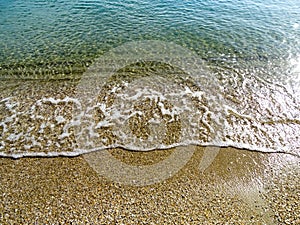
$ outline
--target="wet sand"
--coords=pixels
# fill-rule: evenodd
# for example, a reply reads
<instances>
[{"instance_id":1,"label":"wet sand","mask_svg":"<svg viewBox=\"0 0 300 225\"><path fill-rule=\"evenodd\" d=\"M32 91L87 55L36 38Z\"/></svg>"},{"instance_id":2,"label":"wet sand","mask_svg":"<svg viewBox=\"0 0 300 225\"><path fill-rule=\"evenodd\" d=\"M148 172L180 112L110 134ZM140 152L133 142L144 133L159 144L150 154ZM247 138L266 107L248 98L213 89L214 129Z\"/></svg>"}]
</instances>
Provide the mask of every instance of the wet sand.
<instances>
[{"instance_id":1,"label":"wet sand","mask_svg":"<svg viewBox=\"0 0 300 225\"><path fill-rule=\"evenodd\" d=\"M206 164L202 161L207 148L197 147L195 151L186 165L167 179L158 181L150 185L130 185L109 180L110 176L105 176L105 171L100 174L96 172L83 156L69 158L65 157L49 158L24 158L18 159L0 158L0 224L300 224L300 159L285 154L261 153L229 148L222 148L211 163ZM154 165L172 155L172 150L161 152L155 151L144 153L131 152L117 149L107 151L113 157L127 165L137 166ZM184 148L187 150L194 147L190 146Z\"/></svg>"}]
</instances>

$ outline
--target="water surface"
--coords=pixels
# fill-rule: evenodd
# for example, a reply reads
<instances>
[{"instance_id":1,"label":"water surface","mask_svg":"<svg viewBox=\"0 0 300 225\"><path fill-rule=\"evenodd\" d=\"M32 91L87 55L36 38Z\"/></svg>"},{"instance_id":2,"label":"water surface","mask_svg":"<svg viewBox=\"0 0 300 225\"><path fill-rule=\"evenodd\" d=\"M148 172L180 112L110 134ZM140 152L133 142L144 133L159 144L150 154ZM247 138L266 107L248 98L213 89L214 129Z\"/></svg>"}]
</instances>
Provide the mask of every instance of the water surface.
<instances>
[{"instance_id":1,"label":"water surface","mask_svg":"<svg viewBox=\"0 0 300 225\"><path fill-rule=\"evenodd\" d=\"M280 151L299 154L300 111L299 107L300 87L300 3L296 0L283 1L259 0L233 1L228 0L218 1L178 1L174 0L162 1L72 1L68 0L54 1L8 1L0 0L0 77L1 81L0 106L0 154L4 156L41 155L74 155L98 149L120 146L131 149L145 150L189 144L229 146L265 151ZM108 64L100 64L105 60L116 62L112 55L120 53L119 45L123 52L122 59L134 56L133 51L144 52L139 63L109 67L111 74L104 72ZM182 62L173 64L176 60L164 62L158 57L154 63L147 55L154 54L153 48L159 56L166 55L171 59L181 56L178 49L182 49ZM97 85L100 89L92 89L90 95L84 96L86 86L92 84L84 79L95 75L94 70L98 71ZM186 55L191 56L191 62L186 61ZM72 82L66 85L62 82Z\"/></svg>"}]
</instances>

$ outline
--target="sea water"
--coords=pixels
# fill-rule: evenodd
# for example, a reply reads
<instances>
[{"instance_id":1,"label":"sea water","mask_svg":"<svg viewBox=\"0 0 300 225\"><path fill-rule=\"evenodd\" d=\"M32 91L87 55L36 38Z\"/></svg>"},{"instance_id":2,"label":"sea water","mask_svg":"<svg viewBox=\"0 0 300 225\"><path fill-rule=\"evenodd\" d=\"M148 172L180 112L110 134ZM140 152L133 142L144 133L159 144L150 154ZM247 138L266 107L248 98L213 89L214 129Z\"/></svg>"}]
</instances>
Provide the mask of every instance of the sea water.
<instances>
[{"instance_id":1,"label":"sea water","mask_svg":"<svg viewBox=\"0 0 300 225\"><path fill-rule=\"evenodd\" d=\"M143 151L191 144L202 145L229 146L267 152L283 152L300 155L300 2L296 0L283 1L259 0L233 1L229 0L215 1L192 0L188 1L167 0L139 1L88 1L70 0L44 1L40 0L20 1L0 1L0 155L9 157L73 155L114 147Z\"/></svg>"}]
</instances>

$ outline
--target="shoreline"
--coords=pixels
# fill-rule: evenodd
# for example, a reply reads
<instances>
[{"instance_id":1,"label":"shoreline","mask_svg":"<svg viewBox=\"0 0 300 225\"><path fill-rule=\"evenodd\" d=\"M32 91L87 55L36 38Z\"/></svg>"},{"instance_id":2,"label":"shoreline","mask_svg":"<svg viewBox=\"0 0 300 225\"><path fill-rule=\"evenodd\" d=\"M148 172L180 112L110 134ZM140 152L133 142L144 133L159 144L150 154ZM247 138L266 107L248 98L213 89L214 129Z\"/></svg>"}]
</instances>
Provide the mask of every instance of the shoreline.
<instances>
[{"instance_id":1,"label":"shoreline","mask_svg":"<svg viewBox=\"0 0 300 225\"><path fill-rule=\"evenodd\" d=\"M18 159L0 158L0 177L1 181L0 192L0 224L21 223L44 223L48 224L52 223L103 224L115 223L136 224L150 223L155 224L215 224L219 223L250 224L282 224L288 221L292 224L297 224L300 220L299 194L300 186L299 178L300 170L300 159L293 157L275 153L269 154L247 151L230 148L221 148L211 163L203 171L199 171L199 165L205 153L205 148L198 146L186 164L169 178L150 185L133 186L111 181L107 176L98 174L83 156L74 157L38 158L24 158ZM121 162L133 166L150 166L171 156L174 151L132 152L119 149L106 150L106 152ZM192 146L188 146L182 149L188 151Z\"/></svg>"},{"instance_id":2,"label":"shoreline","mask_svg":"<svg viewBox=\"0 0 300 225\"><path fill-rule=\"evenodd\" d=\"M46 81L41 84L37 84L36 81L19 82L5 81L0 94L0 108L4 110L0 112L0 118L10 118L0 124L0 132L4 133L0 147L0 157L9 157L18 158L23 156L28 157L57 157L62 156L75 157L86 152L76 152L72 150L77 148L73 130L77 128L72 121L78 100L76 97L76 89L78 86L78 81ZM241 144L239 139L233 135L227 141L226 132L219 137L224 139L217 145L222 148L230 147L253 151L285 153L296 156L298 152L296 146L285 151L280 151L279 147L271 143L268 149L268 143L264 141L263 137L257 145L251 145L250 138L246 140L245 144ZM180 141L176 140L179 131L185 130L181 125L185 123L165 123L168 129L165 131L163 127L156 127L155 123L151 128L160 129L169 133L170 140L166 139L160 141L172 141L165 146L161 143L162 147L167 149L179 145L200 145L205 147L214 146L214 142L210 142L202 139L202 132L199 136L199 140L189 140ZM143 128L149 126L147 120L152 118L150 117L143 120L133 116L132 123L124 128L127 133L129 128L134 135L137 135L132 127L138 127L142 139L152 130ZM106 143L97 143L101 146L106 149L122 145L122 143L113 144L108 142L115 140L113 136L119 128L115 128L114 132L108 131L104 125L97 132ZM198 125L206 129L203 135L209 137L214 135L203 123ZM234 125L239 126L249 132L246 125L238 125L238 122L250 123L241 119ZM103 116L101 113L96 115L94 120L88 122L96 122ZM225 127L221 127L217 124L215 128L221 130L226 130ZM297 139L293 138L294 134L289 138L297 144ZM28 134L26 138L21 135L22 132ZM143 114L149 114L148 108ZM285 127L287 132L292 132L289 129ZM16 156L11 152L18 152ZM125 147L131 146L123 143ZM193 136L193 131L188 134ZM189 115L183 115L184 119ZM155 142L153 146L159 146ZM139 145L133 147L139 149ZM32 146L32 150L26 147ZM203 122L200 117L199 122ZM234 138L238 139L234 142ZM292 127L296 129L299 127ZM165 122L164 120L159 122ZM129 149L134 151L135 149Z\"/></svg>"},{"instance_id":3,"label":"shoreline","mask_svg":"<svg viewBox=\"0 0 300 225\"><path fill-rule=\"evenodd\" d=\"M27 157L16 159L0 157L0 224L53 224L57 223L94 224L232 224L300 224L300 158L289 154L260 152L229 147L205 147L189 145L166 150L155 150L146 152L128 151L120 148L100 151L79 156L65 157ZM25 103L19 106L24 126L18 127L20 121L16 121L15 126L21 132L33 124L29 114L24 118L24 112L29 112L32 106L32 100L41 99L48 98L39 113L50 121L57 125L57 129L52 131L50 137L44 139L45 143L53 138L52 150L58 153L72 148L72 143L63 143L59 148L56 134L61 134L61 115L70 120L72 106L58 100L74 96L78 83L70 81L45 82L36 86L34 82L7 82L1 87L1 98L12 96ZM24 150L21 145L14 141L9 141L14 148ZM43 137L39 132L40 126L36 126L37 137ZM14 106L9 104L2 108L11 110ZM38 150L50 151L41 146ZM51 101L63 103L51 105ZM7 117L5 111L0 116ZM14 149L8 147L9 152Z\"/></svg>"}]
</instances>

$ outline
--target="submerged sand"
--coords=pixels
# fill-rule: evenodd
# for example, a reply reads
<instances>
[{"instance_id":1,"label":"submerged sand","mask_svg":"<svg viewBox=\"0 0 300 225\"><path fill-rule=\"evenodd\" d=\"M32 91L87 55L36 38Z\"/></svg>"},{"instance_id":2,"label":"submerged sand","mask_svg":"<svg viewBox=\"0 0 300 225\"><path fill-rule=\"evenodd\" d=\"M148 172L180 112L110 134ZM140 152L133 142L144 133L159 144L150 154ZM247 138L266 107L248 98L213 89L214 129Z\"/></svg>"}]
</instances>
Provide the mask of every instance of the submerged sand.
<instances>
[{"instance_id":1,"label":"submerged sand","mask_svg":"<svg viewBox=\"0 0 300 225\"><path fill-rule=\"evenodd\" d=\"M109 180L109 176L101 175L94 170L83 156L70 158L66 157L46 158L23 158L15 160L8 158L0 158L0 224L300 224L300 159L289 155L276 153L262 153L230 148L222 148L212 162L204 168L198 167L207 149L196 146L196 150L186 165L168 179L158 181L150 185L128 185ZM132 152L119 149L107 150L110 155L128 165L152 165L168 157L175 150L144 152Z\"/></svg>"}]
</instances>

